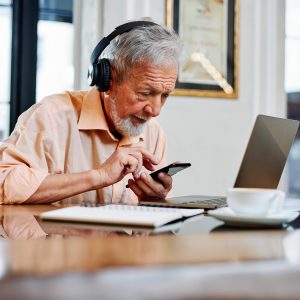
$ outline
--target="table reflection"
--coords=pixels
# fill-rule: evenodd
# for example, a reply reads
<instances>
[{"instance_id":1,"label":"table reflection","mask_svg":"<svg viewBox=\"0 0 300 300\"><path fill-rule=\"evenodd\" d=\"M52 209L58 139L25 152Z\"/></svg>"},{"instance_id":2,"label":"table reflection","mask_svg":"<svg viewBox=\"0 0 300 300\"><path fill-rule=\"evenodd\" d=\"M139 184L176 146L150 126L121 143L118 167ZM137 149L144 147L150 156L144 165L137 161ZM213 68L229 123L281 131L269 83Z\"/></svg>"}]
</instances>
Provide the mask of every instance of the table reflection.
<instances>
[{"instance_id":1,"label":"table reflection","mask_svg":"<svg viewBox=\"0 0 300 300\"><path fill-rule=\"evenodd\" d=\"M223 222L206 215L200 215L178 221L156 228L150 228L123 226L112 226L97 224L85 224L65 222L43 221L39 218L39 214L43 212L63 207L65 207L57 204L58 205L20 205L16 206L8 205L4 205L0 206L0 239L24 240L52 238L72 236L85 237L87 238L92 237L130 236L165 235L205 234L215 232L230 231L261 230L274 229L274 227L234 227L225 225ZM293 226L289 225L285 225L275 229L288 230L293 230Z\"/></svg>"},{"instance_id":2,"label":"table reflection","mask_svg":"<svg viewBox=\"0 0 300 300\"><path fill-rule=\"evenodd\" d=\"M0 214L1 218L0 225L0 239L22 240L37 239L42 239L46 238L47 234L41 227L31 212L25 207L20 206L14 210L14 214L12 214L12 206L0 206Z\"/></svg>"},{"instance_id":3,"label":"table reflection","mask_svg":"<svg viewBox=\"0 0 300 300\"><path fill-rule=\"evenodd\" d=\"M193 217L187 218L176 222L172 222L156 228L150 228L134 226L109 225L76 223L69 222L41 221L39 222L45 232L49 234L53 234L72 235L84 237L112 236L117 235L138 236L149 235L176 235L199 234L204 234L210 232L224 223L211 217L202 215L198 215Z\"/></svg>"}]
</instances>

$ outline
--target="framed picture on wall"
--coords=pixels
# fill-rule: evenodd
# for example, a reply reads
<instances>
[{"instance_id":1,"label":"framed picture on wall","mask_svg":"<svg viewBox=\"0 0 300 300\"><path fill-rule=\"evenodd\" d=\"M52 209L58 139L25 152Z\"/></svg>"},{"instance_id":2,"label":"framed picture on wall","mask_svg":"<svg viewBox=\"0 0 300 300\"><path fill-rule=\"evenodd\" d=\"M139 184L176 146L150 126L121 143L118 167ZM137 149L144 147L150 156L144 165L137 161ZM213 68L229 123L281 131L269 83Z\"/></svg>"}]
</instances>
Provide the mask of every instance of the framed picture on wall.
<instances>
[{"instance_id":1,"label":"framed picture on wall","mask_svg":"<svg viewBox=\"0 0 300 300\"><path fill-rule=\"evenodd\" d=\"M165 0L166 12L166 24L174 29L184 41L183 53L179 68L179 72L174 95L194 96L220 98L238 98L238 54L239 48L238 37L239 15L239 0Z\"/></svg>"}]
</instances>

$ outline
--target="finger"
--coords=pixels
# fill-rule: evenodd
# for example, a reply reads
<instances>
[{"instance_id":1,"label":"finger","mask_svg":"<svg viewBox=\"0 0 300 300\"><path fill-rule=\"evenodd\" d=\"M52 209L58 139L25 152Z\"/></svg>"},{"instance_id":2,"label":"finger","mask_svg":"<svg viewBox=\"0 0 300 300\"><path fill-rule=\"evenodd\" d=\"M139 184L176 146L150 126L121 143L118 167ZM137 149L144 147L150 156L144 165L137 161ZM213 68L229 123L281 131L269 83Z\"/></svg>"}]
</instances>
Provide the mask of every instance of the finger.
<instances>
[{"instance_id":1,"label":"finger","mask_svg":"<svg viewBox=\"0 0 300 300\"><path fill-rule=\"evenodd\" d=\"M130 179L129 178L128 184L129 188L136 194L138 198L142 198L143 194L143 192L136 184L134 180Z\"/></svg>"},{"instance_id":2,"label":"finger","mask_svg":"<svg viewBox=\"0 0 300 300\"><path fill-rule=\"evenodd\" d=\"M171 190L173 181L172 177L166 173L162 172L158 174L158 177L161 183L164 187L165 189L170 190Z\"/></svg>"},{"instance_id":3,"label":"finger","mask_svg":"<svg viewBox=\"0 0 300 300\"><path fill-rule=\"evenodd\" d=\"M172 187L172 177L167 174L163 173L159 173L159 181L153 179L150 175L143 173L142 173L140 177L136 182L137 186L147 194L147 196L163 198L168 194Z\"/></svg>"},{"instance_id":4,"label":"finger","mask_svg":"<svg viewBox=\"0 0 300 300\"><path fill-rule=\"evenodd\" d=\"M150 171L154 171L155 169L155 167L147 160L143 160L143 164L147 170L148 169Z\"/></svg>"},{"instance_id":5,"label":"finger","mask_svg":"<svg viewBox=\"0 0 300 300\"><path fill-rule=\"evenodd\" d=\"M143 164L148 170L152 171L156 169L155 168L152 164L156 165L158 161L158 159L153 155L149 152L143 148L130 148L131 150L130 154L138 158L141 163L139 171L141 170ZM151 155L152 159L149 159L148 155ZM155 160L155 163L152 161ZM140 160L141 157L141 162Z\"/></svg>"},{"instance_id":6,"label":"finger","mask_svg":"<svg viewBox=\"0 0 300 300\"><path fill-rule=\"evenodd\" d=\"M143 148L139 148L139 152L140 151L142 155L144 160L149 162L150 163L155 165L159 164L160 161L159 160L156 156L145 149Z\"/></svg>"},{"instance_id":7,"label":"finger","mask_svg":"<svg viewBox=\"0 0 300 300\"><path fill-rule=\"evenodd\" d=\"M124 163L124 171L125 175L131 173L135 172L136 169L138 164L138 160L134 157L130 155L128 155L127 154L126 159Z\"/></svg>"},{"instance_id":8,"label":"finger","mask_svg":"<svg viewBox=\"0 0 300 300\"><path fill-rule=\"evenodd\" d=\"M135 171L133 173L134 176L137 177L138 177L142 168L143 164L143 158L141 153L139 152L134 152L129 154L134 157L137 161L137 165Z\"/></svg>"},{"instance_id":9,"label":"finger","mask_svg":"<svg viewBox=\"0 0 300 300\"><path fill-rule=\"evenodd\" d=\"M142 172L139 178L137 179L135 179L136 184L143 192L145 194L148 196L151 196L156 194L157 190L152 186L156 184L155 183L154 180L147 174L143 172ZM152 185L151 183L152 180ZM149 177L151 178L148 178Z\"/></svg>"},{"instance_id":10,"label":"finger","mask_svg":"<svg viewBox=\"0 0 300 300\"><path fill-rule=\"evenodd\" d=\"M152 171L155 169L153 165L155 165L159 164L160 160L154 155L145 149L141 147L133 147L129 148L124 148L127 153L135 156L140 155L142 155L142 162L145 167L149 170Z\"/></svg>"}]
</instances>

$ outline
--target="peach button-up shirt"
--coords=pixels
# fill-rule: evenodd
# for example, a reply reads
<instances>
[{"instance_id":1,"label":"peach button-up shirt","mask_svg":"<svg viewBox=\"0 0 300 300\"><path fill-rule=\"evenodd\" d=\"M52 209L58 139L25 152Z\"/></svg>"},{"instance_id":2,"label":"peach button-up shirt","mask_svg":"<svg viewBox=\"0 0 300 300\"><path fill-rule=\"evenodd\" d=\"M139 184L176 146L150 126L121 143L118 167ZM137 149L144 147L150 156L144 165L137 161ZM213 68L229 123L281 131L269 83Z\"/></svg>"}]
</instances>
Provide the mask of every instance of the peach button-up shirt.
<instances>
[{"instance_id":1,"label":"peach button-up shirt","mask_svg":"<svg viewBox=\"0 0 300 300\"><path fill-rule=\"evenodd\" d=\"M120 140L116 139L110 131L104 114L100 98L100 94L95 88L87 92L80 91L54 95L47 97L40 102L34 105L20 116L16 126L11 136L0 144L0 204L15 204L24 202L35 192L46 177L51 174L59 174L76 173L99 168L118 147L128 147L139 146L143 147L160 159L160 163L157 168L161 167L165 164L166 150L166 138L164 133L156 120L152 118L146 126L142 135L135 137L124 137ZM83 200L101 203L137 203L138 199L132 191L125 187L131 175L129 174L121 181L113 185L97 190L89 191L63 200L64 203L79 203Z\"/></svg>"}]
</instances>

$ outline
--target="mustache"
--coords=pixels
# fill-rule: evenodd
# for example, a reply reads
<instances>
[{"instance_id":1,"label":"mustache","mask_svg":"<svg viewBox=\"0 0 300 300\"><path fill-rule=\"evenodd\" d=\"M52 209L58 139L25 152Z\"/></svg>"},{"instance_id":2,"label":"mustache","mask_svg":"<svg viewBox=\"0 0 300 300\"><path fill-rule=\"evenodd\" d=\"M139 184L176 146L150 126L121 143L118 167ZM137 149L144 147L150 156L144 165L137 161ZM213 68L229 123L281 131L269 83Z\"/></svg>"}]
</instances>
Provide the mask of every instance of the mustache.
<instances>
[{"instance_id":1,"label":"mustache","mask_svg":"<svg viewBox=\"0 0 300 300\"><path fill-rule=\"evenodd\" d=\"M140 114L134 114L136 115L132 115L135 117L145 121L148 121L152 118L150 116L146 117L148 116L138 115Z\"/></svg>"}]
</instances>

